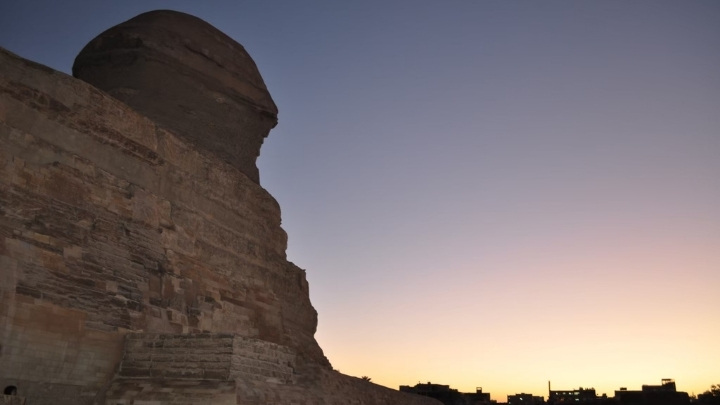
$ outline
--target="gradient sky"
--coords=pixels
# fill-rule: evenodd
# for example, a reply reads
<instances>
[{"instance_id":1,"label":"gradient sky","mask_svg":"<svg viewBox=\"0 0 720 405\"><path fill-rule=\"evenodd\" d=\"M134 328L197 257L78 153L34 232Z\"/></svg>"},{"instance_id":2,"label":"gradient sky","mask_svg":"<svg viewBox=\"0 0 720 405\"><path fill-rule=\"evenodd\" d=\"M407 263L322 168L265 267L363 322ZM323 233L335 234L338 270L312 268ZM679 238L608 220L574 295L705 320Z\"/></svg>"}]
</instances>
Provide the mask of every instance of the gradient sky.
<instances>
[{"instance_id":1,"label":"gradient sky","mask_svg":"<svg viewBox=\"0 0 720 405\"><path fill-rule=\"evenodd\" d=\"M674 377L679 390L697 394L720 382L720 2L715 0L479 1L73 1L0 1L0 47L68 73L77 52L98 33L141 12L163 7L187 12L208 21L244 45L255 60L280 111L279 124L266 141L259 160L261 183L278 199L283 211L283 226L289 235L288 259L307 270L312 301L320 316L317 338L335 369L391 387L432 381L470 392L481 386L497 400L521 391L546 396L548 379L557 390L591 386L611 396L620 386L635 389Z\"/></svg>"}]
</instances>

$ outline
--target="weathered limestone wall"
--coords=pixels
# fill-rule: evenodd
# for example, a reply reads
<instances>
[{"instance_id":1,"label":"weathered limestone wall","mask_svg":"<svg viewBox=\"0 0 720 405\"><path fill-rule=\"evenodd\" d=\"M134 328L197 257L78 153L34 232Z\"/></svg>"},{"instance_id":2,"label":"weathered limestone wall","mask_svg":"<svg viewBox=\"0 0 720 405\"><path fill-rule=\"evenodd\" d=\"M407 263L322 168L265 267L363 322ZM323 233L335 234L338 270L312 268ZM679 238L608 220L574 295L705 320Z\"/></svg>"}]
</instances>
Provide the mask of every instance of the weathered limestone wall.
<instances>
[{"instance_id":1,"label":"weathered limestone wall","mask_svg":"<svg viewBox=\"0 0 720 405\"><path fill-rule=\"evenodd\" d=\"M236 390L236 385L234 381L207 380L179 379L117 379L113 384L107 394L107 401L102 404L107 405L234 405L238 404Z\"/></svg>"},{"instance_id":2,"label":"weathered limestone wall","mask_svg":"<svg viewBox=\"0 0 720 405\"><path fill-rule=\"evenodd\" d=\"M114 405L153 401L152 403L191 404L237 404L236 380L255 381L272 381L277 384L293 382L296 356L292 349L269 342L228 334L127 334L125 350L118 375L108 391L106 403Z\"/></svg>"},{"instance_id":3,"label":"weathered limestone wall","mask_svg":"<svg viewBox=\"0 0 720 405\"><path fill-rule=\"evenodd\" d=\"M189 378L205 380L230 380L230 371L233 352L233 335L223 334L177 334L173 335L155 334L127 334L125 349L118 376L128 378Z\"/></svg>"},{"instance_id":4,"label":"weathered limestone wall","mask_svg":"<svg viewBox=\"0 0 720 405\"><path fill-rule=\"evenodd\" d=\"M0 356L0 388L12 385L18 387L18 394L33 404L43 403L66 404L91 403L101 387L113 377L115 365L119 361L122 345L118 335L86 328L84 324L85 316L79 311L41 302L35 298L7 290L15 284L5 284L6 279L0 282L3 287L0 298L0 341L2 346ZM18 269L2 266L2 273L6 275Z\"/></svg>"},{"instance_id":5,"label":"weathered limestone wall","mask_svg":"<svg viewBox=\"0 0 720 405\"><path fill-rule=\"evenodd\" d=\"M412 405L437 404L432 399L398 392L357 378L345 376L328 368L310 363L298 363L293 349L265 341L226 334L165 335L161 334L128 334L126 340L125 351L118 378L114 381L107 396L107 404L126 404L139 402L184 404L217 403L218 398L229 403L266 405L271 404L327 405L364 404ZM230 398L231 387L235 389L236 397ZM178 387L183 394L178 396Z\"/></svg>"},{"instance_id":6,"label":"weathered limestone wall","mask_svg":"<svg viewBox=\"0 0 720 405\"><path fill-rule=\"evenodd\" d=\"M26 405L26 398L15 395L2 395L3 402L1 402L5 405Z\"/></svg>"},{"instance_id":7,"label":"weathered limestone wall","mask_svg":"<svg viewBox=\"0 0 720 405\"><path fill-rule=\"evenodd\" d=\"M354 377L349 377L328 369L322 369L315 372L312 381L303 381L298 384L280 384L271 382L245 381L238 379L233 381L176 379L151 380L147 379L117 379L108 393L107 405L150 404L195 405L236 405L363 405L438 405L442 403L429 397L403 393L370 383Z\"/></svg>"},{"instance_id":8,"label":"weathered limestone wall","mask_svg":"<svg viewBox=\"0 0 720 405\"><path fill-rule=\"evenodd\" d=\"M0 365L0 386L17 386L16 403L66 405L74 404L311 404L414 405L438 403L432 399L405 394L334 372L314 338L318 317L310 302L305 272L286 260L287 236L280 226L280 210L276 201L258 184L254 164L261 142L275 122L269 93L262 108L261 77L245 81L243 69L256 69L252 63L241 64L220 73L220 88L235 85L229 102L222 95L223 115L213 118L211 108L201 111L201 118L175 129L138 112L145 101L165 102L146 95L133 108L87 83L25 60L0 48ZM204 58L217 64L227 37L207 48L191 41L177 49L177 28L198 19L170 14L170 25L160 38L169 38L170 45L142 35L154 32L146 27L128 37L112 35L110 41L138 38L153 46L131 47L131 61L170 50L170 57L191 50L191 65L203 69ZM88 76L113 77L94 64L115 47L102 45L105 38L91 46ZM193 89L209 90L213 77L201 77L182 91L191 108ZM240 147L233 156L216 153L216 147L237 137ZM200 139L204 133L181 131L221 125L209 144ZM234 111L244 111L243 120L222 127L223 119ZM117 94L137 94L134 84L124 83ZM217 34L201 24L198 38ZM167 12L143 16L143 24ZM151 63L175 63L163 55ZM212 89L202 97L217 96Z\"/></svg>"},{"instance_id":9,"label":"weathered limestone wall","mask_svg":"<svg viewBox=\"0 0 720 405\"><path fill-rule=\"evenodd\" d=\"M293 381L296 364L296 354L290 348L265 341L229 334L204 334L127 334L125 350L118 376L126 378L179 378L209 380L234 380L238 378L250 381L272 381L278 383L288 383Z\"/></svg>"},{"instance_id":10,"label":"weathered limestone wall","mask_svg":"<svg viewBox=\"0 0 720 405\"><path fill-rule=\"evenodd\" d=\"M316 313L310 304L304 271L285 260L286 235L280 227L280 207L264 189L218 158L199 151L116 100L85 83L2 51L0 55L0 192L0 262L2 266L1 311L2 363L19 365L0 368L0 379L23 380L25 374L64 384L100 388L119 361L120 334L126 331L177 333L208 332L232 333L294 347L300 356L328 365L313 336L316 325ZM36 363L44 374L33 374L23 363ZM66 368L82 366L90 372L73 372ZM70 353L77 353L78 362L68 364ZM56 350L56 345L68 345L64 352Z\"/></svg>"}]
</instances>

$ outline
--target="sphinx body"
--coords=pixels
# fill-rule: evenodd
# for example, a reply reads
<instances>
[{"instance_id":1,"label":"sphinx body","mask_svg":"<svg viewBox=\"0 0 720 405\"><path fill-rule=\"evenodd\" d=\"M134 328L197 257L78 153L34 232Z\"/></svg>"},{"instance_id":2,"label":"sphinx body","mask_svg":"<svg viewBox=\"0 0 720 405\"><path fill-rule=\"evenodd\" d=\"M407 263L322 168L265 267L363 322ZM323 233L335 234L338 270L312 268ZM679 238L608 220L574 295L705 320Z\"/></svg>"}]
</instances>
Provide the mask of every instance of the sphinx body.
<instances>
[{"instance_id":1,"label":"sphinx body","mask_svg":"<svg viewBox=\"0 0 720 405\"><path fill-rule=\"evenodd\" d=\"M429 404L435 401L402 393L334 372L314 337L318 317L310 302L305 272L286 259L287 236L280 226L280 207L260 184L255 162L264 139L277 122L277 110L252 59L239 44L200 19L179 12L157 11L140 15L103 33L87 45L76 59L73 78L0 50L0 317L0 385L16 387L16 400L34 404L289 404Z\"/></svg>"}]
</instances>

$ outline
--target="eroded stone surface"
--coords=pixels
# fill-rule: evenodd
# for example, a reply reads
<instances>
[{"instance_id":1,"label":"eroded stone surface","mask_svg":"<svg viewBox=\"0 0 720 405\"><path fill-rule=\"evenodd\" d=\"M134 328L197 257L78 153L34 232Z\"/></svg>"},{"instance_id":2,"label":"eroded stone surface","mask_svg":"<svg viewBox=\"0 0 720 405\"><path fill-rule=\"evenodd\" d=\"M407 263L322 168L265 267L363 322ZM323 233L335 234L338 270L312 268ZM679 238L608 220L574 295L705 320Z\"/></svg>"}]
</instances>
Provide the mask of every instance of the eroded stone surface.
<instances>
[{"instance_id":1,"label":"eroded stone surface","mask_svg":"<svg viewBox=\"0 0 720 405\"><path fill-rule=\"evenodd\" d=\"M189 140L194 144L213 153L240 170L254 181L259 182L256 160L264 139L277 122L277 109L254 62L242 46L203 20L180 12L162 10L145 13L107 30L87 44L77 57L73 67L73 75L112 95L171 131Z\"/></svg>"},{"instance_id":2,"label":"eroded stone surface","mask_svg":"<svg viewBox=\"0 0 720 405\"><path fill-rule=\"evenodd\" d=\"M231 333L292 347L303 359L329 365L313 337L318 316L310 304L305 272L285 259L287 236L280 226L280 207L266 191L230 165L160 127L122 103L85 83L4 52L0 52L0 260L2 267L0 290L0 334L4 367L0 368L0 383L17 384L22 389L33 385L32 380L53 381L89 394L102 387L114 373L121 354L122 334L128 331L167 333Z\"/></svg>"},{"instance_id":3,"label":"eroded stone surface","mask_svg":"<svg viewBox=\"0 0 720 405\"><path fill-rule=\"evenodd\" d=\"M334 372L314 338L318 315L310 304L305 272L285 259L287 236L280 226L280 208L275 200L237 166L208 148L198 147L197 140L156 122L87 83L23 59L0 49L0 365L0 386L17 385L18 395L33 404L126 404L143 402L158 404L240 403L245 404L433 404L433 400L401 393ZM172 350L143 350L144 344L159 344ZM148 53L131 51L128 55L143 59ZM152 63L169 63L169 59L153 58Z\"/></svg>"},{"instance_id":4,"label":"eroded stone surface","mask_svg":"<svg viewBox=\"0 0 720 405\"><path fill-rule=\"evenodd\" d=\"M428 397L407 394L376 385L358 378L343 375L326 367L306 362L297 363L293 349L259 340L220 334L173 335L159 334L129 334L119 375L113 382L108 394L107 402L111 404L123 404L142 401L190 405L226 403L230 404L279 405L293 404L318 405L429 405L440 403ZM231 391L236 397L228 396Z\"/></svg>"}]
</instances>

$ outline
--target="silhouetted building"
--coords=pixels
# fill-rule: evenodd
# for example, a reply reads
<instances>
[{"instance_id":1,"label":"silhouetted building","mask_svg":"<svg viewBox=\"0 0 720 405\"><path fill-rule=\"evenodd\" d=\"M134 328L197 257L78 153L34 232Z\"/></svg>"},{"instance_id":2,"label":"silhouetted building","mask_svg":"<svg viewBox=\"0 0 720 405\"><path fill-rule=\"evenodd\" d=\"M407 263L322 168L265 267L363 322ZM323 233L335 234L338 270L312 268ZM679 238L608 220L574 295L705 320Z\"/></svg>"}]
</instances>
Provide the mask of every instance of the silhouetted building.
<instances>
[{"instance_id":1,"label":"silhouetted building","mask_svg":"<svg viewBox=\"0 0 720 405\"><path fill-rule=\"evenodd\" d=\"M452 389L447 385L433 384L429 382L426 384L421 384L419 383L413 387L407 386L400 386L399 391L404 392L413 393L437 399L445 405L467 405L465 399L456 389Z\"/></svg>"},{"instance_id":2,"label":"silhouetted building","mask_svg":"<svg viewBox=\"0 0 720 405\"><path fill-rule=\"evenodd\" d=\"M445 405L485 405L493 403L490 399L490 393L483 393L481 387L477 387L475 393L461 393L456 389L452 389L447 385L433 384L429 382L426 384L417 383L414 387L401 385L398 389L402 392L411 393L430 397L438 400Z\"/></svg>"},{"instance_id":3,"label":"silhouetted building","mask_svg":"<svg viewBox=\"0 0 720 405\"><path fill-rule=\"evenodd\" d=\"M689 395L685 392L677 392L674 380L670 379L662 379L661 385L643 385L640 391L635 390L631 391L623 388L615 392L615 398L616 402L622 405L688 405L690 402Z\"/></svg>"},{"instance_id":4,"label":"silhouetted building","mask_svg":"<svg viewBox=\"0 0 720 405\"><path fill-rule=\"evenodd\" d=\"M548 404L567 404L569 403L578 404L597 403L599 398L597 396L594 388L584 388L580 387L579 389L569 390L549 390Z\"/></svg>"},{"instance_id":5,"label":"silhouetted building","mask_svg":"<svg viewBox=\"0 0 720 405\"><path fill-rule=\"evenodd\" d=\"M544 397L540 396L533 396L532 394L520 393L521 394L509 395L507 397L507 405L536 405L545 404Z\"/></svg>"},{"instance_id":6,"label":"silhouetted building","mask_svg":"<svg viewBox=\"0 0 720 405\"><path fill-rule=\"evenodd\" d=\"M462 393L468 401L467 403L470 405L487 405L493 403L490 398L490 393L484 393L481 387L476 387L476 393Z\"/></svg>"}]
</instances>

